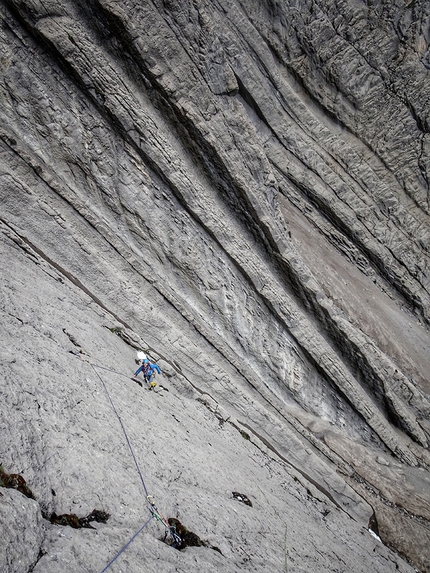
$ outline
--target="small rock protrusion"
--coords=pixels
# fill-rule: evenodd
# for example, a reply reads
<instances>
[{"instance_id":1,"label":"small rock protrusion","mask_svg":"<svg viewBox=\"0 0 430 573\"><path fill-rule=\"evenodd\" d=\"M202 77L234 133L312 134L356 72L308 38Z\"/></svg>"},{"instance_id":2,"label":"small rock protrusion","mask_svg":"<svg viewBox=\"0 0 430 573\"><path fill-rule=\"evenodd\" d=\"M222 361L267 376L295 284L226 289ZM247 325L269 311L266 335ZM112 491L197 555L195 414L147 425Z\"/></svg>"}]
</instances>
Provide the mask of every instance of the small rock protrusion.
<instances>
[{"instance_id":1,"label":"small rock protrusion","mask_svg":"<svg viewBox=\"0 0 430 573\"><path fill-rule=\"evenodd\" d=\"M252 507L252 503L249 498L245 495L238 492L232 492L233 497L237 500L251 507Z\"/></svg>"},{"instance_id":2,"label":"small rock protrusion","mask_svg":"<svg viewBox=\"0 0 430 573\"><path fill-rule=\"evenodd\" d=\"M206 541L200 539L198 535L193 532L189 531L178 519L170 517L168 518L168 522L171 527L180 538L180 544L176 545L176 544L173 545L176 549L181 550L185 549L187 547L207 547L212 549L218 552L222 555L221 550L217 547L211 545Z\"/></svg>"},{"instance_id":3,"label":"small rock protrusion","mask_svg":"<svg viewBox=\"0 0 430 573\"><path fill-rule=\"evenodd\" d=\"M106 523L110 516L110 514L104 511L94 509L90 514L80 519L76 514L66 514L58 515L54 512L50 517L49 520L52 524L65 526L69 526L75 529L84 528L88 528L95 529L90 523L94 521L101 523Z\"/></svg>"},{"instance_id":4,"label":"small rock protrusion","mask_svg":"<svg viewBox=\"0 0 430 573\"><path fill-rule=\"evenodd\" d=\"M19 474L7 474L0 465L0 486L3 487L15 489L27 497L31 499L36 499L34 495L31 490L26 483L25 479Z\"/></svg>"}]
</instances>

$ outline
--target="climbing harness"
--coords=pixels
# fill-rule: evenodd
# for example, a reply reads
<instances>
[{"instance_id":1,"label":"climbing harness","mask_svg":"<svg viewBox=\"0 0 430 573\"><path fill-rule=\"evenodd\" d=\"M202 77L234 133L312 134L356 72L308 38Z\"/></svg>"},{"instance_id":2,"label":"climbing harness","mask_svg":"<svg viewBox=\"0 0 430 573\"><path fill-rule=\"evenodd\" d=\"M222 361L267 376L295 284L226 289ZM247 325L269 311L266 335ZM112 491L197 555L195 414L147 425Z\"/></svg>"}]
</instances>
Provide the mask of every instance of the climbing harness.
<instances>
[{"instance_id":1,"label":"climbing harness","mask_svg":"<svg viewBox=\"0 0 430 573\"><path fill-rule=\"evenodd\" d=\"M104 573L125 550L150 522L154 518L161 522L166 528L164 539L165 541L168 530L173 540L171 546L177 548L182 542L180 536L175 532L175 528L170 525L165 517L162 516L155 504L153 496L149 495L143 476L129 438L127 432L106 385L103 378L97 370L100 369L108 371L124 377L128 377L121 373L111 369L92 363L85 359L86 362L90 365L101 382L111 405L119 421L140 478L145 494L146 499L149 505L151 516L123 547L117 554L106 566L100 573ZM152 388L157 384L153 382L151 385ZM81 358L79 354L72 352L75 355Z\"/></svg>"}]
</instances>

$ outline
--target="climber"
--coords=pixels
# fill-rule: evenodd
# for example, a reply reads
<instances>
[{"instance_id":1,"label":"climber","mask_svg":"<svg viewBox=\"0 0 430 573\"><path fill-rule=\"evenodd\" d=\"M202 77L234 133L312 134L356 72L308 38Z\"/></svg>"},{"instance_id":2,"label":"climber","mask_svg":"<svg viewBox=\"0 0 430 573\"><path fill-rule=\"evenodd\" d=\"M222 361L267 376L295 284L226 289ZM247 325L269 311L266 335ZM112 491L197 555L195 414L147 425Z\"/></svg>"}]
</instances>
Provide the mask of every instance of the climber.
<instances>
[{"instance_id":1,"label":"climber","mask_svg":"<svg viewBox=\"0 0 430 573\"><path fill-rule=\"evenodd\" d=\"M135 373L135 379L138 375L141 371L142 372L145 380L148 382L151 388L155 388L156 384L154 380L156 372L161 373L160 367L156 364L151 363L145 355L142 359L142 363L138 369Z\"/></svg>"},{"instance_id":2,"label":"climber","mask_svg":"<svg viewBox=\"0 0 430 573\"><path fill-rule=\"evenodd\" d=\"M140 372L143 372L144 377L145 377L150 367L150 363L148 359L145 354L141 353L141 362L139 367L133 376L137 377Z\"/></svg>"}]
</instances>

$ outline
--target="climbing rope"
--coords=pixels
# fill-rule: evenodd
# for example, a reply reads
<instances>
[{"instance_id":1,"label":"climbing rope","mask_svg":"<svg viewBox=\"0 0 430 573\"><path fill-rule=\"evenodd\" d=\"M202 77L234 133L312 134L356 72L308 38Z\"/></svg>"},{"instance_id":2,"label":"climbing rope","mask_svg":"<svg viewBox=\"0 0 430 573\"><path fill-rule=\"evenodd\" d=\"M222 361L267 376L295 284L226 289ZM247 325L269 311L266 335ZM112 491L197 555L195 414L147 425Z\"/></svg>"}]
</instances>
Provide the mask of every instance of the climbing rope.
<instances>
[{"instance_id":1,"label":"climbing rope","mask_svg":"<svg viewBox=\"0 0 430 573\"><path fill-rule=\"evenodd\" d=\"M98 377L100 379L114 411L119 421L125 437L135 464L143 486L146 498L148 499L149 494L138 463L132 447L127 433L124 425L120 416L110 395L106 385L101 375L97 371L98 366L94 365L95 364L89 363Z\"/></svg>"},{"instance_id":2,"label":"climbing rope","mask_svg":"<svg viewBox=\"0 0 430 573\"><path fill-rule=\"evenodd\" d=\"M150 522L153 519L154 515L151 515L151 516L145 523L132 537L123 547L117 554L106 566L101 572L102 573L103 573L109 569L110 567L114 562L126 549L133 541L143 530Z\"/></svg>"},{"instance_id":3,"label":"climbing rope","mask_svg":"<svg viewBox=\"0 0 430 573\"><path fill-rule=\"evenodd\" d=\"M125 550L150 522L154 517L163 524L170 533L171 534L173 541L172 547L179 547L182 541L179 535L176 534L174 527L170 526L166 518L162 516L155 504L153 496L149 495L143 476L126 430L118 411L117 410L103 378L96 369L102 369L122 376L126 375L116 371L93 363L85 359L86 362L90 365L101 382L108 397L110 403L119 421L135 464L137 470L140 477L147 501L151 512L151 516L145 523L133 536L117 554L106 566L100 573L104 573ZM72 352L76 356L81 358L80 354Z\"/></svg>"},{"instance_id":4,"label":"climbing rope","mask_svg":"<svg viewBox=\"0 0 430 573\"><path fill-rule=\"evenodd\" d=\"M91 365L96 367L99 369L107 371L126 378L130 380L130 376L109 368L96 364L86 361Z\"/></svg>"},{"instance_id":5,"label":"climbing rope","mask_svg":"<svg viewBox=\"0 0 430 573\"><path fill-rule=\"evenodd\" d=\"M147 498L149 502L152 506L152 510L153 516L165 526L169 531L174 541L173 546L178 546L181 544L182 540L179 535L176 534L175 526L171 526L166 518L162 516L156 507L152 496L148 496ZM167 535L167 530L166 533Z\"/></svg>"}]
</instances>

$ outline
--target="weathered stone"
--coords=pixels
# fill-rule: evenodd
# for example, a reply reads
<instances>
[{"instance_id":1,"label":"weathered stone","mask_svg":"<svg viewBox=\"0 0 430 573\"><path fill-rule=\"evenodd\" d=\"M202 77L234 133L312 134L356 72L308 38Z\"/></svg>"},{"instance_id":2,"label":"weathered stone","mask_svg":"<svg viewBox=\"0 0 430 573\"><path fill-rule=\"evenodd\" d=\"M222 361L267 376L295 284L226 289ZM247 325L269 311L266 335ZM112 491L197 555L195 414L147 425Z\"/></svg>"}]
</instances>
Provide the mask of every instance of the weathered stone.
<instances>
[{"instance_id":1,"label":"weathered stone","mask_svg":"<svg viewBox=\"0 0 430 573\"><path fill-rule=\"evenodd\" d=\"M2 489L0 501L0 528L2 535L2 541L0 549L0 562L3 571L10 573L26 573L37 564L43 552L41 548L44 537L43 521L38 504L12 488L7 490Z\"/></svg>"},{"instance_id":2,"label":"weathered stone","mask_svg":"<svg viewBox=\"0 0 430 573\"><path fill-rule=\"evenodd\" d=\"M293 570L412 571L394 549L428 572L424 538L428 522L430 321L429 218L429 7L426 2L286 1L148 2L7 0L0 5L0 149L1 311L0 463L25 479L37 502L25 500L31 540L26 550L23 531L9 531L15 552L1 556L0 568L48 573L100 570L149 517L142 474L156 493L158 507L210 540L223 554L192 546L179 554L160 542L165 526L152 520L125 555L131 570L159 571L159 565L189 571L282 570L287 559ZM88 515L97 506L113 516L95 531L63 529L63 536L39 515ZM155 393L132 382L137 349L146 352L163 369ZM14 511L23 516L16 492L1 489L11 506L2 528ZM386 549L365 531L374 511ZM231 504L231 491L245 491L253 508ZM408 510L406 536L388 522L403 523ZM377 495L392 505L388 518L384 504L373 504Z\"/></svg>"}]
</instances>

